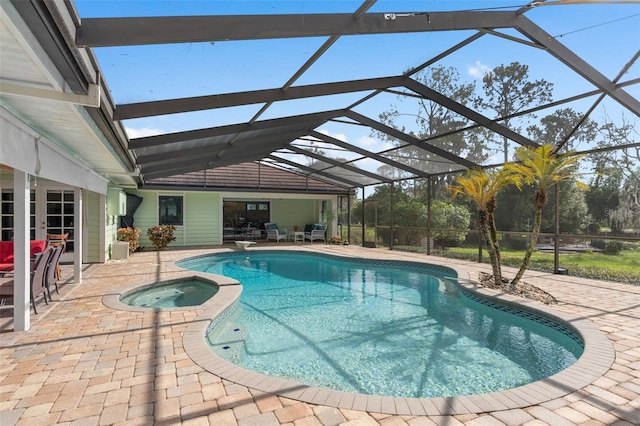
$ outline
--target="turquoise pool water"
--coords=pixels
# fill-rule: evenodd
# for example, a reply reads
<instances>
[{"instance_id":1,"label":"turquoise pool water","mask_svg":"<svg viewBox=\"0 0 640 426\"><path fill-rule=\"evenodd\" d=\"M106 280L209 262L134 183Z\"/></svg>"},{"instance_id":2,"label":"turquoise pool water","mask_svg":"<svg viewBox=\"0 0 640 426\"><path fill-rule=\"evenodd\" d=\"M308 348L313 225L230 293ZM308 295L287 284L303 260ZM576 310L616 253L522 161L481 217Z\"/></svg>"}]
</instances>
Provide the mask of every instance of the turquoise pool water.
<instances>
[{"instance_id":1,"label":"turquoise pool water","mask_svg":"<svg viewBox=\"0 0 640 426\"><path fill-rule=\"evenodd\" d=\"M212 350L221 357L250 370L333 390L398 397L430 397L463 395L497 391L518 386L545 378L571 365L583 351L581 340L561 325L465 294L450 277L456 274L450 269L410 263L356 260L313 254L271 251L253 251L210 255L177 262L180 267L237 278L243 286L240 302L234 310L209 331L207 338Z\"/></svg>"},{"instance_id":2,"label":"turquoise pool water","mask_svg":"<svg viewBox=\"0 0 640 426\"><path fill-rule=\"evenodd\" d=\"M200 305L216 294L218 290L218 286L195 279L187 279L143 288L124 295L121 299L121 303L136 307L167 308L176 307L195 306Z\"/></svg>"}]
</instances>

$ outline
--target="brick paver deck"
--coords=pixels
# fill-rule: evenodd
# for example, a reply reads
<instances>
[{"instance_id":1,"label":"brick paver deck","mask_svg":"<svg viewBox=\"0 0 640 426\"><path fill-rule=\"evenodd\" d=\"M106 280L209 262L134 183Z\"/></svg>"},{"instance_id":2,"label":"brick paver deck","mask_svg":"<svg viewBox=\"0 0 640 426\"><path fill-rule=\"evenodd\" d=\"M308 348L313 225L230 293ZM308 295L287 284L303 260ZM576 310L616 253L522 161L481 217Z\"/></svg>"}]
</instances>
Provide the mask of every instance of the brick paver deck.
<instances>
[{"instance_id":1,"label":"brick paver deck","mask_svg":"<svg viewBox=\"0 0 640 426\"><path fill-rule=\"evenodd\" d=\"M90 425L161 425L184 424L261 426L276 425L473 425L640 425L640 287L573 277L532 272L525 275L525 280L552 293L560 302L550 310L585 323L609 341L596 349L595 360L607 358L607 344L615 350L615 360L605 366L594 365L593 371L578 370L562 378L568 385L548 387L550 394L536 397L546 402L527 405L527 391L519 395L521 402L517 408L509 408L510 402L518 398L514 391L508 398L497 396L480 400L486 407L475 407L474 399L441 400L420 404L423 410L433 409L437 415L387 414L365 411L370 403L355 395L349 409L318 391L310 397L322 399L324 404L315 404L281 396L246 385L247 376L239 373L235 382L221 377L200 366L188 340L194 327L198 327L204 308L141 312L112 309L103 303L104 296L137 283L171 279L185 274L173 265L174 260L215 250L199 249L136 253L127 260L98 265L85 265L83 282L79 284L64 283L54 301L38 315L32 315L32 328L26 332L12 332L11 318L4 313L0 319L0 425L42 425L57 424ZM313 244L297 245L288 247L371 258L412 260L454 266L474 278L479 270L488 271L488 266L421 255L377 249ZM376 405L388 411L414 413L420 409L410 400L404 408L397 400L392 408L384 405L389 401L382 400ZM571 383L579 383L580 388L572 390ZM249 250L267 246L260 243ZM589 382L581 385L581 375ZM568 390L555 395L560 387Z\"/></svg>"}]
</instances>

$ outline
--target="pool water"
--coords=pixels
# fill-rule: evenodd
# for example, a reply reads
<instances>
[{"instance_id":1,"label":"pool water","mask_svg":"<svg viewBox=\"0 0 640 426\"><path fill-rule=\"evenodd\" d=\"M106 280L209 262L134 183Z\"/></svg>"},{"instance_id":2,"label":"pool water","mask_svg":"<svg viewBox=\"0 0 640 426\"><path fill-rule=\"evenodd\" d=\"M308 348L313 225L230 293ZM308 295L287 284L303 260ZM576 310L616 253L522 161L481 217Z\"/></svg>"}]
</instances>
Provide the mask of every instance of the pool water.
<instances>
[{"instance_id":1,"label":"pool water","mask_svg":"<svg viewBox=\"0 0 640 426\"><path fill-rule=\"evenodd\" d=\"M224 275L237 279L244 286L239 305L210 331L207 337L211 349L222 358L248 369L264 374L340 391L400 397L431 397L475 394L515 387L550 376L572 364L583 351L581 341L567 329L555 323L465 295L451 277L456 273L446 268L420 266L419 264L359 260L355 261L324 255L269 251L253 251L250 255L239 253L213 255L191 259L177 264L190 269Z\"/></svg>"},{"instance_id":2,"label":"pool water","mask_svg":"<svg viewBox=\"0 0 640 426\"><path fill-rule=\"evenodd\" d=\"M144 288L125 295L121 298L121 302L128 305L136 307L166 308L192 306L198 306L205 302L216 294L218 290L218 286L195 279L186 279L169 283Z\"/></svg>"}]
</instances>

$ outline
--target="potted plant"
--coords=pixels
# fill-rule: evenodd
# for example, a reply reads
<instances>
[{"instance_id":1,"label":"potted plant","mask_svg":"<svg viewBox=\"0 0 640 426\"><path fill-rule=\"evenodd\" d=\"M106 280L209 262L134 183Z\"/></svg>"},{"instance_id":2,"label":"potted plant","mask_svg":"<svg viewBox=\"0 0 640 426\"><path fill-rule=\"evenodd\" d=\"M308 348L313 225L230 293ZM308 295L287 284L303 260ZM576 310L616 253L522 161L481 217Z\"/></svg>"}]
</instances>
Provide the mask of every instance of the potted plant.
<instances>
[{"instance_id":1,"label":"potted plant","mask_svg":"<svg viewBox=\"0 0 640 426\"><path fill-rule=\"evenodd\" d=\"M139 228L134 228L128 227L126 228L119 228L117 232L117 241L129 242L129 252L132 253L136 251L139 247L139 235L141 231Z\"/></svg>"},{"instance_id":2,"label":"potted plant","mask_svg":"<svg viewBox=\"0 0 640 426\"><path fill-rule=\"evenodd\" d=\"M329 240L329 244L336 245L342 245L342 239L340 235L338 235L331 237L331 239Z\"/></svg>"},{"instance_id":3,"label":"potted plant","mask_svg":"<svg viewBox=\"0 0 640 426\"><path fill-rule=\"evenodd\" d=\"M176 229L174 225L159 225L149 228L148 227L147 235L149 239L157 250L160 250L166 247L170 242L175 240L177 238L173 235Z\"/></svg>"}]
</instances>

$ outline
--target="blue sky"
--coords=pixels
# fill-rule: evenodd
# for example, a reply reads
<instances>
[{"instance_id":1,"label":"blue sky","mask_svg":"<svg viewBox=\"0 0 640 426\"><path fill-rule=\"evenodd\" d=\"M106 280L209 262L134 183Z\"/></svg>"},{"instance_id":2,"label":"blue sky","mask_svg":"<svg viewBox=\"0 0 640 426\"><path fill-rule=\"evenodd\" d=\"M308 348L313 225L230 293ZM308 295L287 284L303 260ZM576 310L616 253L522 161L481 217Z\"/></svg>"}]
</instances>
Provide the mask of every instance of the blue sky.
<instances>
[{"instance_id":1,"label":"blue sky","mask_svg":"<svg viewBox=\"0 0 640 426\"><path fill-rule=\"evenodd\" d=\"M281 87L291 76L324 42L325 38L244 41L107 48L94 48L116 104ZM548 5L535 8L524 15L609 78L613 78L640 47L640 4L599 4L557 5L550 1ZM469 36L472 32L429 33L342 37L295 85L396 75L431 58ZM76 0L81 18L102 17L229 14L353 13L362 1L329 1L317 0L295 1L150 1L114 1ZM480 85L483 73L497 66L515 61L528 65L531 80L544 79L554 83L554 98L559 99L592 90L592 86L545 52L493 36L484 36L480 40L444 59L439 64L456 69L462 80ZM251 105L219 111L214 110L130 120L124 123L131 138L153 134L168 133L247 121L262 105ZM456 10L504 10L526 4L515 1L404 1L380 0L367 12L430 12ZM259 119L264 119L344 107L365 95L358 93L274 105ZM323 132L374 151L385 149L385 143L372 137L370 130L356 126L327 125ZM362 106L359 111L373 118L399 102L395 96L385 94ZM598 119L607 115L619 119L622 110L616 102L608 100L595 111L591 118ZM622 80L640 77L640 65L635 64ZM583 112L592 104L592 100L567 105ZM640 97L640 84L626 89L636 98ZM517 31L507 30L507 34L522 37ZM407 104L407 114L415 113L415 109Z\"/></svg>"}]
</instances>

